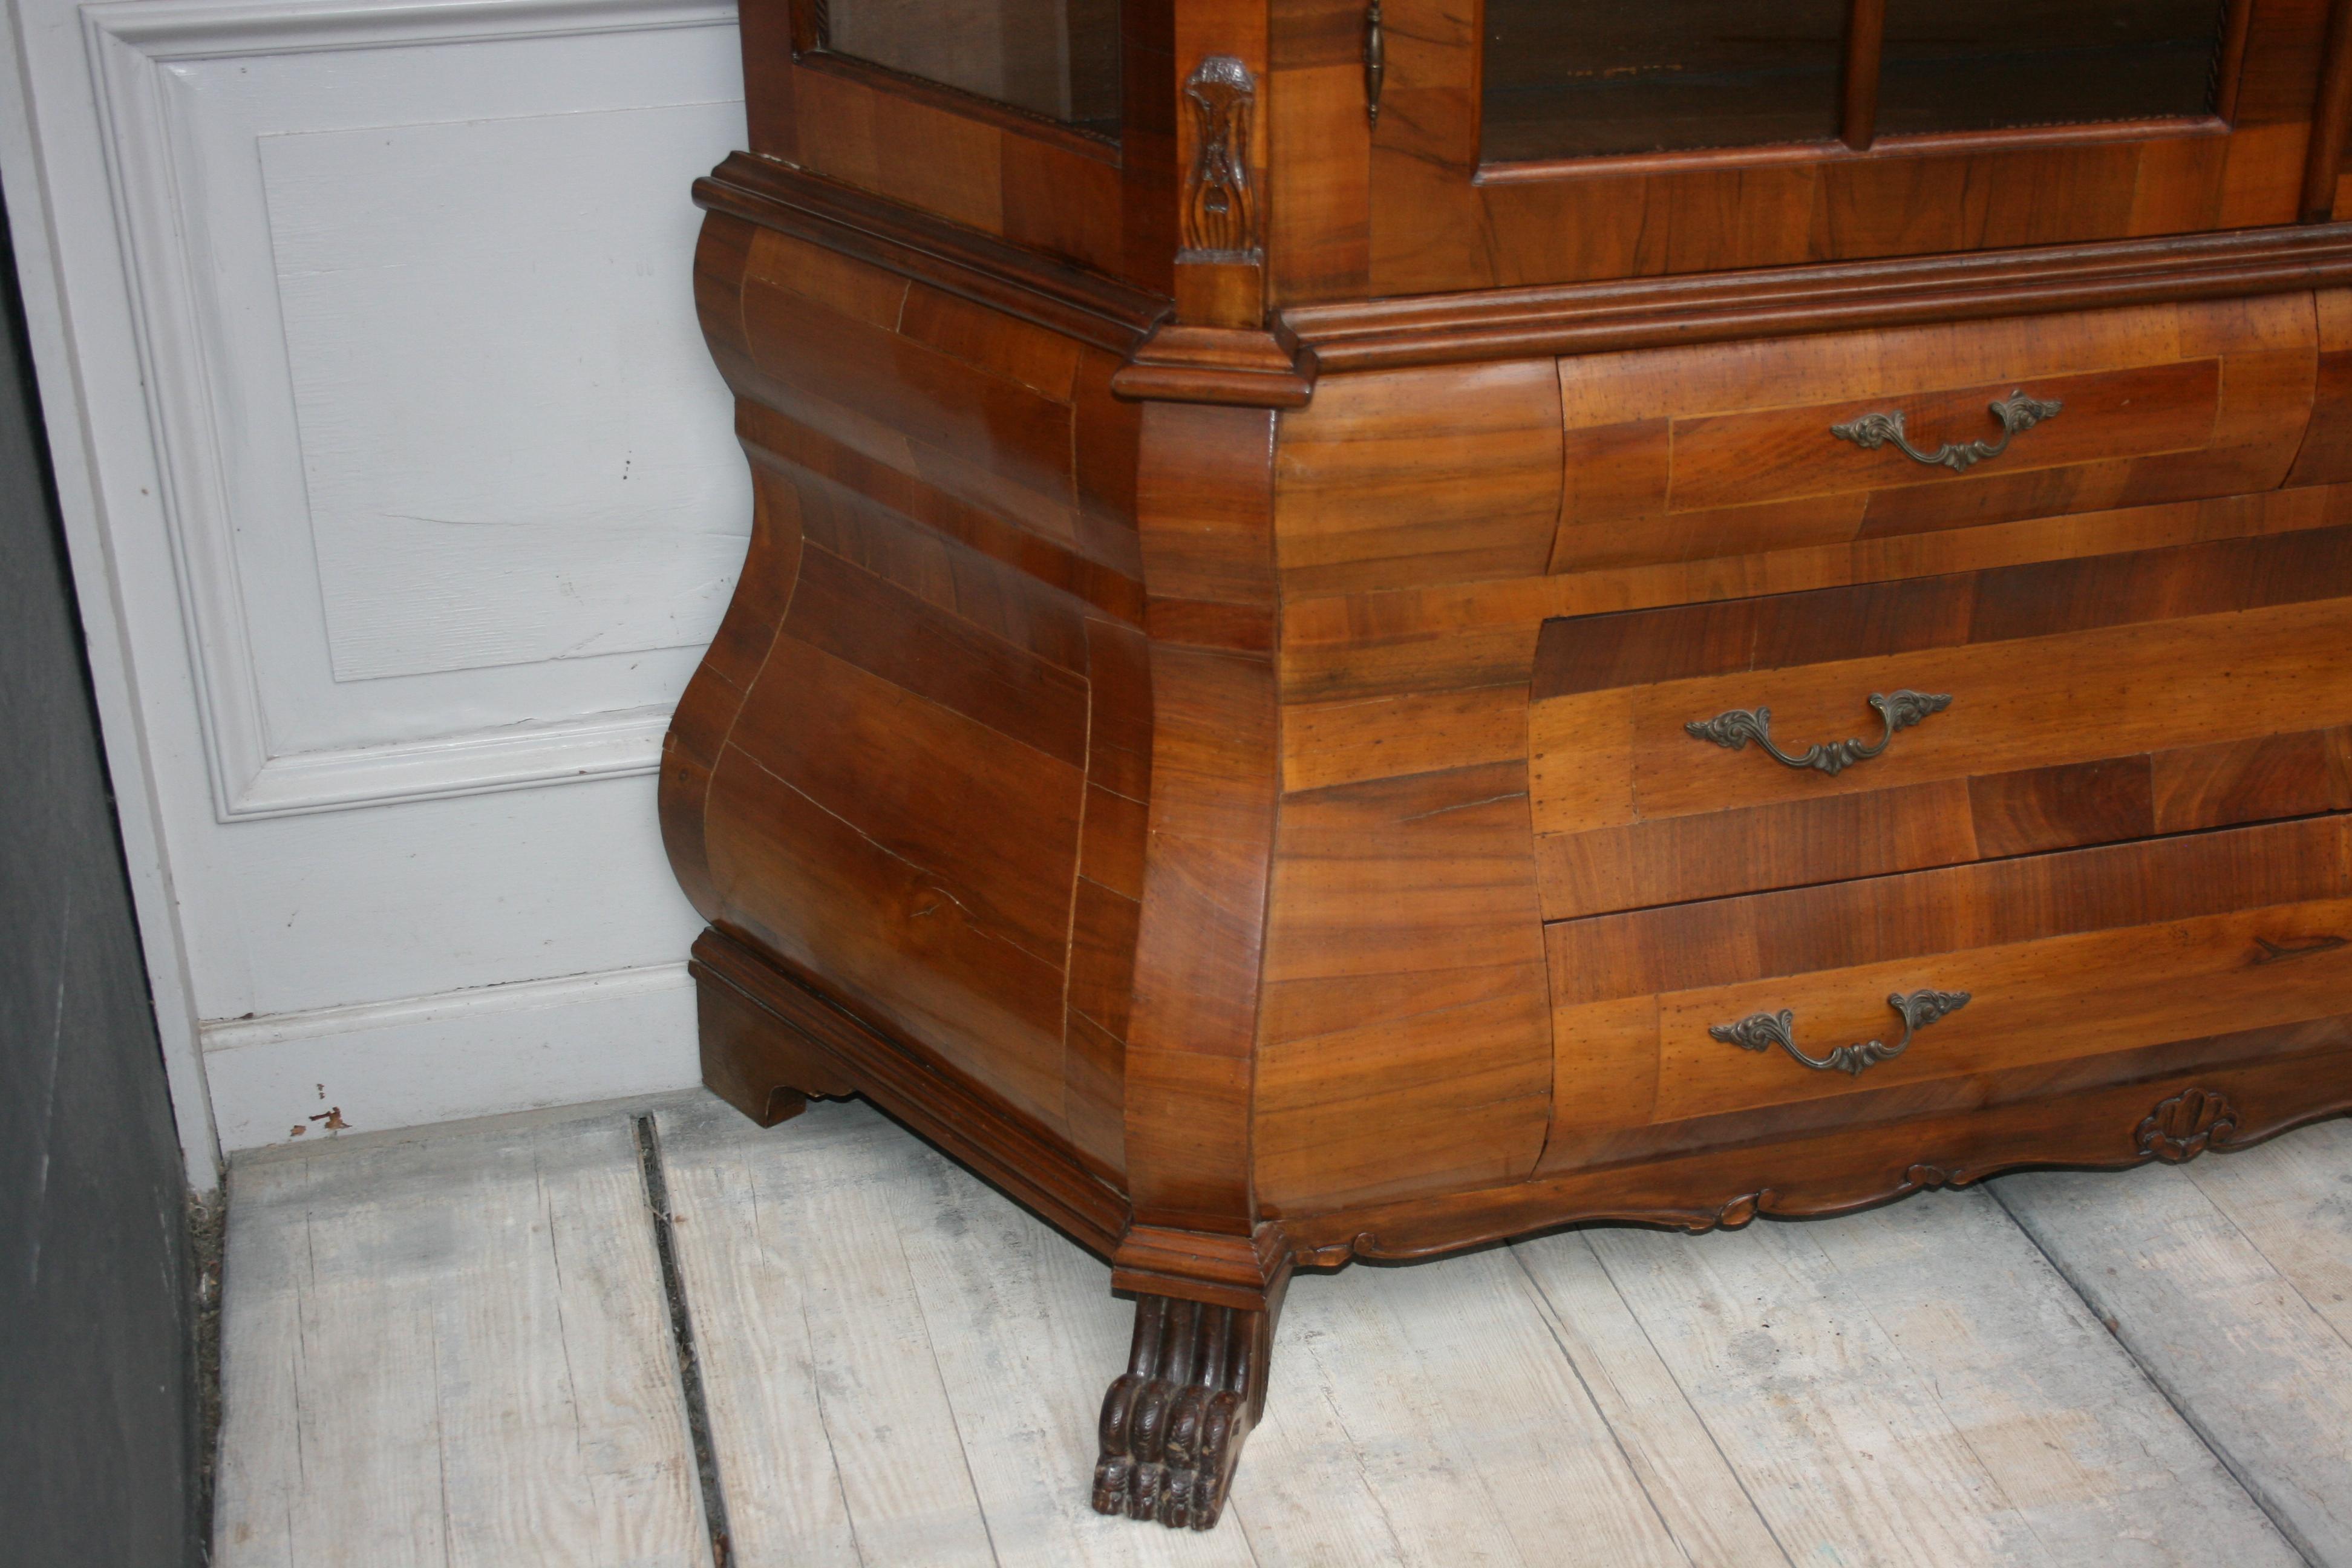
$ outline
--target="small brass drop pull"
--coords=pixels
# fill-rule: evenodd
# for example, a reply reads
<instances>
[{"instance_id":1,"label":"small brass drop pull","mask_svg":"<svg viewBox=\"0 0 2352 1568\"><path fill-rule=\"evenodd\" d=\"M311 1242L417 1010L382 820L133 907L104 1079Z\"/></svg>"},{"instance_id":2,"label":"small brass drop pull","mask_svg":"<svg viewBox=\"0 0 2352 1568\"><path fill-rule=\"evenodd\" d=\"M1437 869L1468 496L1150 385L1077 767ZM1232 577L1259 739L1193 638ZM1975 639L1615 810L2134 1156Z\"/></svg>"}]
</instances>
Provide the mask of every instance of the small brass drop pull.
<instances>
[{"instance_id":1,"label":"small brass drop pull","mask_svg":"<svg viewBox=\"0 0 2352 1568\"><path fill-rule=\"evenodd\" d=\"M1765 1051L1777 1045L1803 1066L1817 1070L1840 1070L1855 1077L1867 1068L1900 1056L1909 1046L1916 1032L1966 1005L1972 999L1969 993L1922 989L1909 994L1892 994L1885 1000L1904 1021L1902 1038L1890 1047L1876 1039L1840 1046L1818 1058L1805 1052L1794 1041L1794 1012L1758 1013L1732 1024L1709 1026L1710 1037L1754 1051Z\"/></svg>"},{"instance_id":2,"label":"small brass drop pull","mask_svg":"<svg viewBox=\"0 0 2352 1568\"><path fill-rule=\"evenodd\" d=\"M1930 452L1916 447L1907 437L1904 414L1899 410L1864 414L1849 422L1831 426L1831 435L1870 451L1890 443L1909 458L1925 465L1942 466L1959 473L2004 451L2016 435L2056 416L2063 409L2061 401L2038 399L2014 390L2008 398L1994 401L1988 406L2003 432L1998 440L1946 444Z\"/></svg>"},{"instance_id":3,"label":"small brass drop pull","mask_svg":"<svg viewBox=\"0 0 2352 1568\"><path fill-rule=\"evenodd\" d=\"M1693 736L1738 752L1753 740L1775 761L1791 768L1810 769L1834 775L1859 762L1877 756L1885 750L1895 733L1948 708L1952 696L1902 689L1890 694L1870 694L1867 703L1882 716L1884 729L1876 742L1865 742L1858 738L1812 745L1797 754L1777 747L1769 733L1770 712L1768 707L1729 710L1709 720L1687 721L1685 731Z\"/></svg>"}]
</instances>

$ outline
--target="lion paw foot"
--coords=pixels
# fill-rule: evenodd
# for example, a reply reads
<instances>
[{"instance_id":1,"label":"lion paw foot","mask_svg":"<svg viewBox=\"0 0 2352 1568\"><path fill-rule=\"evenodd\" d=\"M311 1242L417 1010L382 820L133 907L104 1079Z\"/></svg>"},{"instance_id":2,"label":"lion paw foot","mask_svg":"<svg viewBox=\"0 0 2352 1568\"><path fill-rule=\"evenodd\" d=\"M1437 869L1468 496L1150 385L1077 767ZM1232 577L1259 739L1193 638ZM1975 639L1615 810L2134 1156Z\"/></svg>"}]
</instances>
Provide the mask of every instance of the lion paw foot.
<instances>
[{"instance_id":1,"label":"lion paw foot","mask_svg":"<svg viewBox=\"0 0 2352 1568\"><path fill-rule=\"evenodd\" d=\"M1101 1449L1095 1473L1092 1503L1097 1512L1153 1521L1170 1528L1211 1529L1222 1512L1241 1447L1261 1408L1271 1334L1265 1313L1144 1294L1140 1296L1129 1368L1108 1388L1100 1422Z\"/></svg>"}]
</instances>

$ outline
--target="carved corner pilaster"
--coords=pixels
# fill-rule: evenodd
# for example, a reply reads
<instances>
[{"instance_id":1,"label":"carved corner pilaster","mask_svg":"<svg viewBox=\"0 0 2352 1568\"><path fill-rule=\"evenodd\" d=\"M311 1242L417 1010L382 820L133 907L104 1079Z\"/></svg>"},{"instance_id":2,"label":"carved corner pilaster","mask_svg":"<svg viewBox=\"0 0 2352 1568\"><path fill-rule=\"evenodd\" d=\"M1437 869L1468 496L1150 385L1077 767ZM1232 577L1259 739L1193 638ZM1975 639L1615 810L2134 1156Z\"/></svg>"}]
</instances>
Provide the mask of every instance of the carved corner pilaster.
<instances>
[{"instance_id":1,"label":"carved corner pilaster","mask_svg":"<svg viewBox=\"0 0 2352 1568\"><path fill-rule=\"evenodd\" d=\"M1213 55L1202 59L1185 84L1184 94L1192 110L1196 141L1184 184L1181 231L1185 260L1238 261L1251 258L1261 247L1259 202L1249 167L1249 133L1256 90L1255 80L1243 60L1232 55Z\"/></svg>"},{"instance_id":2,"label":"carved corner pilaster","mask_svg":"<svg viewBox=\"0 0 2352 1568\"><path fill-rule=\"evenodd\" d=\"M1184 84L1183 96L1189 110L1190 154L1183 175L1173 283L1178 317L1188 323L1219 328L1256 330L1263 321L1265 300L1264 208L1251 159L1252 125L1256 105L1257 83L1246 63L1235 55L1217 54L1202 58Z\"/></svg>"},{"instance_id":3,"label":"carved corner pilaster","mask_svg":"<svg viewBox=\"0 0 2352 1568\"><path fill-rule=\"evenodd\" d=\"M2234 1141L2238 1129L2238 1114L2223 1094L2192 1088L2160 1102L2135 1131L2135 1145L2140 1154L2176 1163L2190 1160L2210 1147L2227 1147Z\"/></svg>"}]
</instances>

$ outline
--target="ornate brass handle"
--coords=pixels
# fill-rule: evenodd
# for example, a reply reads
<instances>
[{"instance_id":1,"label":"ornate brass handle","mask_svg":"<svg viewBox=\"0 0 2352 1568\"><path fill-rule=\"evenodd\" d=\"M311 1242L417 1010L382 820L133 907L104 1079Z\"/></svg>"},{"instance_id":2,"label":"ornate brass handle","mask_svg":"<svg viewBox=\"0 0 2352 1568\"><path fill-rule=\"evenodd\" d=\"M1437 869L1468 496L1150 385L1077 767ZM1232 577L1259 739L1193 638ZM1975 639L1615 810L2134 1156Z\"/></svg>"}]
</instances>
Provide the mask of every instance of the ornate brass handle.
<instances>
[{"instance_id":1,"label":"ornate brass handle","mask_svg":"<svg viewBox=\"0 0 2352 1568\"><path fill-rule=\"evenodd\" d=\"M1875 757L1885 750L1895 732L1946 709L1953 700L1949 694L1927 694L1906 689L1889 695L1872 693L1866 700L1880 714L1884 724L1882 736L1873 744L1856 738L1812 745L1800 754L1781 751L1769 737L1769 708L1727 710L1711 720L1688 721L1685 727L1690 735L1734 751L1741 750L1753 739L1774 760L1789 767L1816 770L1833 776L1858 762Z\"/></svg>"},{"instance_id":2,"label":"ornate brass handle","mask_svg":"<svg viewBox=\"0 0 2352 1568\"><path fill-rule=\"evenodd\" d=\"M2015 435L2059 414L2063 406L2060 401L2037 399L2014 389L2008 398L1991 402L1989 409L2003 429L1998 441L1979 440L1962 444L1947 443L1932 452L1922 451L1909 442L1901 410L1866 414L1846 423L1831 426L1832 435L1870 451L1891 442L1905 455L1921 464L1947 467L1958 473L2005 450Z\"/></svg>"},{"instance_id":3,"label":"ornate brass handle","mask_svg":"<svg viewBox=\"0 0 2352 1568\"><path fill-rule=\"evenodd\" d=\"M1899 1057L1909 1047L1915 1033L1969 1004L1971 994L1922 989L1912 993L1889 994L1886 1002L1904 1019L1903 1036L1892 1047L1876 1039L1840 1046L1819 1058L1808 1054L1795 1043L1793 1011L1754 1014L1734 1024L1712 1026L1708 1032L1712 1037L1754 1051L1765 1051L1776 1043L1804 1067L1820 1070L1836 1069L1856 1076L1868 1067Z\"/></svg>"}]
</instances>

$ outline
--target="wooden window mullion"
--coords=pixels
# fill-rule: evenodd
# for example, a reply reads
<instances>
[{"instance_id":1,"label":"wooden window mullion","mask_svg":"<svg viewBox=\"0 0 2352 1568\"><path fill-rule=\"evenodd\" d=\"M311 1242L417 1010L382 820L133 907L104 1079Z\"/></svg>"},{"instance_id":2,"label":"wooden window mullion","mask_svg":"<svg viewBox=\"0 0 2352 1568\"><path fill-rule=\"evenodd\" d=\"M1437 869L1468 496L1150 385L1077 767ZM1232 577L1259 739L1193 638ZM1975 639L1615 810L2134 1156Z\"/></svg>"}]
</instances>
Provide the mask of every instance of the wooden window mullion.
<instances>
[{"instance_id":1,"label":"wooden window mullion","mask_svg":"<svg viewBox=\"0 0 2352 1568\"><path fill-rule=\"evenodd\" d=\"M1858 151L1869 148L1875 135L1885 26L1885 0L1851 0L1846 30L1841 99L1841 139L1849 147Z\"/></svg>"}]
</instances>

